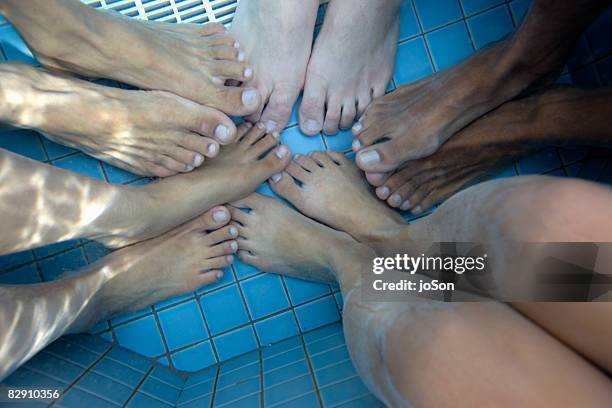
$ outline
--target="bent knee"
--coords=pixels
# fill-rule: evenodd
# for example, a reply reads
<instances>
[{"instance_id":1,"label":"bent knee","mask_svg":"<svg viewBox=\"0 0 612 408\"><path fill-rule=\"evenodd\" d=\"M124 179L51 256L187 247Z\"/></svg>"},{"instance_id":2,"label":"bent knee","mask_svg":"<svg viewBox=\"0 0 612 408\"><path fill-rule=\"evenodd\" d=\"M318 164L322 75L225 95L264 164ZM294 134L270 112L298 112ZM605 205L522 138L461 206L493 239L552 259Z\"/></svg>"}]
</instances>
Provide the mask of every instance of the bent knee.
<instances>
[{"instance_id":1,"label":"bent knee","mask_svg":"<svg viewBox=\"0 0 612 408\"><path fill-rule=\"evenodd\" d=\"M609 241L612 237L612 190L604 186L584 180L547 177L539 177L527 186L509 205L516 205L519 211L512 233L513 237L524 241L547 242L602 241Z\"/></svg>"}]
</instances>

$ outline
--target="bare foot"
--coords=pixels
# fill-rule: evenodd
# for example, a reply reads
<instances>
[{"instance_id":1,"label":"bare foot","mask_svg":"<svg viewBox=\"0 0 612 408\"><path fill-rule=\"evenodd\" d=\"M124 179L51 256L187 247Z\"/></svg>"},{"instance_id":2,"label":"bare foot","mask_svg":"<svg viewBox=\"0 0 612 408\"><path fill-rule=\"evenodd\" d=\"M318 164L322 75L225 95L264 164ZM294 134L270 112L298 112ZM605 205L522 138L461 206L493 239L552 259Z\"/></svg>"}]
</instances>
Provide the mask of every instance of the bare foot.
<instances>
[{"instance_id":1,"label":"bare foot","mask_svg":"<svg viewBox=\"0 0 612 408\"><path fill-rule=\"evenodd\" d=\"M310 156L297 156L282 174L275 175L269 180L272 190L286 199L304 214L334 228L348 233L360 242L381 239L400 230L405 223L401 216L384 205L374 196L362 173L352 162L339 152L315 152Z\"/></svg>"},{"instance_id":2,"label":"bare foot","mask_svg":"<svg viewBox=\"0 0 612 408\"><path fill-rule=\"evenodd\" d=\"M255 71L255 78L248 83L259 90L264 101L259 110L247 118L253 122L260 121L264 123L268 132L281 131L288 123L293 106L304 84L307 63L310 55L318 2L314 0L285 0L280 2L272 0L242 0L239 5L231 27L231 33L239 41Z\"/></svg>"},{"instance_id":3,"label":"bare foot","mask_svg":"<svg viewBox=\"0 0 612 408\"><path fill-rule=\"evenodd\" d=\"M56 142L81 150L99 159L139 175L166 177L182 172L188 172L201 165L206 158L215 157L219 151L219 144L229 144L236 138L236 127L227 116L216 110L163 91L133 91L97 85L92 83L50 73L20 64L3 64L0 74L3 81L3 95L9 97L10 92L20 95L23 101L13 123L18 126L37 129Z\"/></svg>"},{"instance_id":4,"label":"bare foot","mask_svg":"<svg viewBox=\"0 0 612 408\"><path fill-rule=\"evenodd\" d=\"M606 6L604 2L591 2L587 4L568 2L553 8L548 1L535 1L519 28L504 40L482 49L471 57L447 70L413 84L404 86L374 102L357 124L353 125L353 134L357 137L352 148L357 151L356 164L369 175L368 179L380 180L380 173L393 171L407 161L422 158L434 153L443 143L474 120L520 94L554 81L573 49L576 41L584 29Z\"/></svg>"},{"instance_id":5,"label":"bare foot","mask_svg":"<svg viewBox=\"0 0 612 408\"><path fill-rule=\"evenodd\" d=\"M46 2L39 5L38 13L26 13L19 7L4 6L5 15L20 31L38 59L44 66L89 76L112 79L148 90L163 90L232 115L246 115L256 111L262 101L257 89L225 86L226 80L246 81L254 77L253 68L246 63L244 53L222 25L213 23L203 25L160 23L129 18L117 13L98 10L77 2ZM48 24L48 21L65 21L71 24Z\"/></svg>"},{"instance_id":6,"label":"bare foot","mask_svg":"<svg viewBox=\"0 0 612 408\"><path fill-rule=\"evenodd\" d=\"M327 134L336 134L340 128L350 128L356 116L361 116L372 100L384 94L392 75L399 31L399 0L391 0L375 2L364 0L333 0L328 6L323 26L317 38L308 66L303 99L299 110L300 128L306 135L315 135L322 130Z\"/></svg>"},{"instance_id":7,"label":"bare foot","mask_svg":"<svg viewBox=\"0 0 612 408\"><path fill-rule=\"evenodd\" d=\"M571 145L581 144L607 146L605 124L610 113L609 104L612 92L604 90L587 91L574 88L563 87L549 89L522 99L508 102L464 128L444 144L432 155L421 159L409 161L393 174L368 174L368 182L377 187L376 195L393 207L419 214L438 202L444 200L466 186L494 174L502 167L548 146Z\"/></svg>"},{"instance_id":8,"label":"bare foot","mask_svg":"<svg viewBox=\"0 0 612 408\"><path fill-rule=\"evenodd\" d=\"M230 220L229 210L224 207L217 207L175 229L160 236L114 252L91 266L98 273L104 273L105 278L100 289L72 331L79 331L85 329L100 320L107 319L119 314L139 310L167 298L195 291L200 287L217 281L223 277L223 269L233 262L232 254L236 252L238 231L235 226L227 225Z\"/></svg>"},{"instance_id":9,"label":"bare foot","mask_svg":"<svg viewBox=\"0 0 612 408\"><path fill-rule=\"evenodd\" d=\"M327 282L335 282L336 278L331 265L331 257L334 252L342 251L352 246L356 242L346 233L333 230L302 215L277 200L256 193L234 203L229 207L233 220L237 223L239 234L238 242L239 246L238 256L241 261L252 265L263 271L277 273L299 278Z\"/></svg>"},{"instance_id":10,"label":"bare foot","mask_svg":"<svg viewBox=\"0 0 612 408\"><path fill-rule=\"evenodd\" d=\"M265 133L263 126L257 127L246 124L238 127L238 140L231 145L225 146L217 157L204 163L198 170L168 178L140 187L124 187L121 204L117 204L118 210L113 219L105 222L98 237L94 238L112 247L120 247L156 236L172 228L217 205L240 199L254 192L264 181L285 168L290 161L291 153L287 146L280 145L277 137ZM132 215L126 218L125 211Z\"/></svg>"},{"instance_id":11,"label":"bare foot","mask_svg":"<svg viewBox=\"0 0 612 408\"><path fill-rule=\"evenodd\" d=\"M412 211L413 214L418 215L440 201L446 199L465 186L473 182L495 174L495 170L543 147L544 140L524 140L525 134L516 133L512 122L503 121L503 114L494 111L461 131L447 142L434 154L425 158L408 162L393 174L376 189L377 196L382 200L386 200L391 207ZM380 180L372 180L376 183Z\"/></svg>"}]
</instances>

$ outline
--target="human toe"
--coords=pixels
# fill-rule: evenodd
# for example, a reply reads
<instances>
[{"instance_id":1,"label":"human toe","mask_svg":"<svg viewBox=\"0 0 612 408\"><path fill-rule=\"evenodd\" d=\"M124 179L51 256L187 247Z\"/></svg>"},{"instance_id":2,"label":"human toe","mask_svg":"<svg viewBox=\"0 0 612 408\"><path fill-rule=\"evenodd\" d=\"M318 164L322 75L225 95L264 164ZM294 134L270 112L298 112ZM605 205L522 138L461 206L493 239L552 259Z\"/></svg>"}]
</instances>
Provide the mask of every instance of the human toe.
<instances>
[{"instance_id":1,"label":"human toe","mask_svg":"<svg viewBox=\"0 0 612 408\"><path fill-rule=\"evenodd\" d=\"M294 161L304 168L305 169L311 172L313 172L319 169L320 168L318 164L309 156L300 155L296 155L294 159Z\"/></svg>"},{"instance_id":2,"label":"human toe","mask_svg":"<svg viewBox=\"0 0 612 408\"><path fill-rule=\"evenodd\" d=\"M219 87L214 95L208 98L208 104L230 115L241 116L247 116L257 111L260 107L262 99L258 90L250 87L248 88L225 86Z\"/></svg>"},{"instance_id":3,"label":"human toe","mask_svg":"<svg viewBox=\"0 0 612 408\"><path fill-rule=\"evenodd\" d=\"M390 174L391 173L365 173L366 180L367 180L369 184L375 187L379 187L380 186L389 178Z\"/></svg>"},{"instance_id":4,"label":"human toe","mask_svg":"<svg viewBox=\"0 0 612 408\"><path fill-rule=\"evenodd\" d=\"M340 124L341 114L341 105L330 102L327 106L323 127L323 132L327 135L334 135L338 133Z\"/></svg>"},{"instance_id":5,"label":"human toe","mask_svg":"<svg viewBox=\"0 0 612 408\"><path fill-rule=\"evenodd\" d=\"M366 172L377 173L388 172L396 169L402 162L402 153L397 151L397 144L395 140L390 140L365 148L363 148L357 152L356 159L356 163L360 169Z\"/></svg>"},{"instance_id":6,"label":"human toe","mask_svg":"<svg viewBox=\"0 0 612 408\"><path fill-rule=\"evenodd\" d=\"M205 250L203 254L205 258L212 258L222 256L231 255L235 253L238 249L238 244L236 240L229 240L209 247Z\"/></svg>"},{"instance_id":7,"label":"human toe","mask_svg":"<svg viewBox=\"0 0 612 408\"><path fill-rule=\"evenodd\" d=\"M292 112L292 108L298 96L299 88L297 87L294 89L275 89L271 94L268 100L267 105L261 116L261 120L264 124L268 133L282 131L288 123Z\"/></svg>"},{"instance_id":8,"label":"human toe","mask_svg":"<svg viewBox=\"0 0 612 408\"><path fill-rule=\"evenodd\" d=\"M232 120L223 113L215 109L204 106L202 106L200 110L196 112L191 122L191 126L187 127L189 129L194 132L207 137L215 138L220 144L225 145L233 142L236 136L236 127ZM205 155L207 151L197 151Z\"/></svg>"},{"instance_id":9,"label":"human toe","mask_svg":"<svg viewBox=\"0 0 612 408\"><path fill-rule=\"evenodd\" d=\"M351 128L355 120L357 114L356 109L356 105L355 101L351 99L351 100L345 102L342 107L342 111L340 123L340 129L347 129Z\"/></svg>"},{"instance_id":10,"label":"human toe","mask_svg":"<svg viewBox=\"0 0 612 408\"><path fill-rule=\"evenodd\" d=\"M190 167L196 168L203 164L205 158L202 154L180 147L177 146L166 149L165 154L187 166L192 166Z\"/></svg>"},{"instance_id":11,"label":"human toe","mask_svg":"<svg viewBox=\"0 0 612 408\"><path fill-rule=\"evenodd\" d=\"M231 219L229 211L227 207L223 206L217 206L204 213L198 217L195 221L195 228L200 231L207 231L217 229L222 227L228 223Z\"/></svg>"},{"instance_id":12,"label":"human toe","mask_svg":"<svg viewBox=\"0 0 612 408\"><path fill-rule=\"evenodd\" d=\"M249 152L253 157L258 157L270 150L275 146L279 144L280 140L276 137L271 134L266 134L254 143L251 148Z\"/></svg>"},{"instance_id":13,"label":"human toe","mask_svg":"<svg viewBox=\"0 0 612 408\"><path fill-rule=\"evenodd\" d=\"M241 82L252 80L254 72L253 68L244 62L224 60L218 60L213 64L212 73L215 78L219 78L223 80L235 80Z\"/></svg>"},{"instance_id":14,"label":"human toe","mask_svg":"<svg viewBox=\"0 0 612 408\"><path fill-rule=\"evenodd\" d=\"M204 244L210 246L229 240L237 238L238 234L238 230L236 226L232 225L225 225L225 226L214 231L210 232L205 236L204 240Z\"/></svg>"},{"instance_id":15,"label":"human toe","mask_svg":"<svg viewBox=\"0 0 612 408\"><path fill-rule=\"evenodd\" d=\"M291 159L291 151L287 145L281 145L276 148L268 152L262 159L257 161L255 166L252 171L252 173L263 180L270 178L272 175L280 172L286 168Z\"/></svg>"},{"instance_id":16,"label":"human toe","mask_svg":"<svg viewBox=\"0 0 612 408\"><path fill-rule=\"evenodd\" d=\"M298 202L300 194L299 188L296 183L294 178L286 172L282 172L274 175L269 179L269 183L272 190L279 195L284 198L293 203Z\"/></svg>"},{"instance_id":17,"label":"human toe","mask_svg":"<svg viewBox=\"0 0 612 408\"><path fill-rule=\"evenodd\" d=\"M306 86L298 112L300 128L303 133L310 136L317 135L322 129L324 118L325 92L325 88L319 83L306 82Z\"/></svg>"}]
</instances>

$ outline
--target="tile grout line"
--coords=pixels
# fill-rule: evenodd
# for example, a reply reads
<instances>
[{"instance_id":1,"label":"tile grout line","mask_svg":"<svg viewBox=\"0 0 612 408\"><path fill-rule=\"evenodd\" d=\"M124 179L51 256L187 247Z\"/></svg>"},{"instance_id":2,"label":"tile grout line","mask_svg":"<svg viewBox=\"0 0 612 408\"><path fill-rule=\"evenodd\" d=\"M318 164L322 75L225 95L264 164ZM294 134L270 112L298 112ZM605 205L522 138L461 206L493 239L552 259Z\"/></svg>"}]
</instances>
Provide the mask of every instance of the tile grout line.
<instances>
[{"instance_id":1,"label":"tile grout line","mask_svg":"<svg viewBox=\"0 0 612 408\"><path fill-rule=\"evenodd\" d=\"M87 374L91 371L96 364L109 354L113 347L109 345L108 349L99 355L97 359L78 376L73 382L68 385L68 387L63 390L62 394L62 398L54 401L49 404L48 407L49 408L53 407L59 401L73 388L74 388L79 381Z\"/></svg>"},{"instance_id":2,"label":"tile grout line","mask_svg":"<svg viewBox=\"0 0 612 408\"><path fill-rule=\"evenodd\" d=\"M308 367L310 376L314 386L316 396L320 407L323 408L324 406L322 398L320 391L320 388L316 379L313 366L310 357L303 334L300 335L300 339L305 357L306 362Z\"/></svg>"},{"instance_id":3,"label":"tile grout line","mask_svg":"<svg viewBox=\"0 0 612 408\"><path fill-rule=\"evenodd\" d=\"M211 393L210 408L214 408L214 402L216 397L217 387L219 379L220 369L220 365L218 362L215 366L215 377Z\"/></svg>"},{"instance_id":4,"label":"tile grout line","mask_svg":"<svg viewBox=\"0 0 612 408\"><path fill-rule=\"evenodd\" d=\"M261 392L260 393L260 407L265 407L265 398L264 391L265 393L264 382L263 360L263 351L261 347L259 347L258 352L259 365L260 387Z\"/></svg>"},{"instance_id":5,"label":"tile grout line","mask_svg":"<svg viewBox=\"0 0 612 408\"><path fill-rule=\"evenodd\" d=\"M169 349L165 335L162 329L160 321L156 311L153 308L153 312L152 315L156 324L157 330L160 336L165 352L160 355L155 357L155 361L157 361L165 356L169 355ZM170 367L174 368L173 363L171 359L169 359L168 363Z\"/></svg>"},{"instance_id":6,"label":"tile grout line","mask_svg":"<svg viewBox=\"0 0 612 408\"><path fill-rule=\"evenodd\" d=\"M155 364L154 364L150 366L148 370L143 377L136 386L132 389L132 393L131 394L128 398L123 405L124 407L128 405L133 398L141 387L144 382L149 378L155 366Z\"/></svg>"},{"instance_id":7,"label":"tile grout line","mask_svg":"<svg viewBox=\"0 0 612 408\"><path fill-rule=\"evenodd\" d=\"M202 300L202 295L198 295L197 292L195 296L198 308L202 317L204 321L204 324L208 333L208 338L197 344L203 344L207 339L210 343L211 349L213 353L213 356L215 360L215 364L219 364L219 359L217 350L212 338L212 333L210 329L209 325L201 304ZM233 273L233 265L231 265L230 268L231 273Z\"/></svg>"}]
</instances>

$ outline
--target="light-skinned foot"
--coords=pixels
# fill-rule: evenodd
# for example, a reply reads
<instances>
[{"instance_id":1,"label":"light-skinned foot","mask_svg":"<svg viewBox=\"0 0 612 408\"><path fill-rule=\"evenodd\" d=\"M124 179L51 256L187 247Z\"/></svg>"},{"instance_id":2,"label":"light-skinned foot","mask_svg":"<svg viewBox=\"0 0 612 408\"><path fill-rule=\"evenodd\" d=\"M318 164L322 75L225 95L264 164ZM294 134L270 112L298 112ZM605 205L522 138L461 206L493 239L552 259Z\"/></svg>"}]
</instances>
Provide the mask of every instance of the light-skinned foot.
<instances>
[{"instance_id":1,"label":"light-skinned foot","mask_svg":"<svg viewBox=\"0 0 612 408\"><path fill-rule=\"evenodd\" d=\"M85 329L103 319L108 319L119 314L136 311L168 298L192 292L205 285L214 283L223 277L224 269L233 262L233 255L237 250L238 229L234 226L229 225L230 215L227 207L215 207L209 211L182 225L156 238L127 247L114 252L88 267L94 274L103 275L103 283L79 320L71 329L72 333Z\"/></svg>"},{"instance_id":2,"label":"light-skinned foot","mask_svg":"<svg viewBox=\"0 0 612 408\"><path fill-rule=\"evenodd\" d=\"M356 246L360 246L348 234L334 230L306 217L275 199L255 193L230 205L233 223L237 225L239 232L238 242L239 246L238 256L240 260L254 266L263 271L277 273L303 279L325 282L336 282L336 277L333 271L334 258L351 255Z\"/></svg>"},{"instance_id":3,"label":"light-skinned foot","mask_svg":"<svg viewBox=\"0 0 612 408\"><path fill-rule=\"evenodd\" d=\"M93 77L113 79L142 89L167 91L203 105L217 109L229 115L247 115L257 110L261 102L259 92L253 87L242 88L225 85L226 80L247 81L254 77L254 69L246 61L244 51L222 24L212 23L203 25L189 24L171 24L129 18L118 13L95 9L80 2L46 2L8 1L0 6L0 10L17 28L43 66ZM67 24L48 24L49 21L63 21Z\"/></svg>"},{"instance_id":4,"label":"light-skinned foot","mask_svg":"<svg viewBox=\"0 0 612 408\"><path fill-rule=\"evenodd\" d=\"M0 69L2 81L1 98L12 106L8 109L2 109L1 119L16 126L36 129L52 140L77 149L125 170L141 175L165 177L197 168L208 158L214 157L219 153L220 145L231 143L236 137L236 126L226 115L216 110L163 91L135 91L103 86L61 75L54 74L22 64L4 64Z\"/></svg>"},{"instance_id":5,"label":"light-skinned foot","mask_svg":"<svg viewBox=\"0 0 612 408\"><path fill-rule=\"evenodd\" d=\"M291 151L286 145L279 145L278 135L266 134L263 125L255 126L246 123L238 128L238 140L232 144L224 147L217 157L207 161L195 171L171 177L140 187L115 187L123 190L119 193L120 203L116 205L117 213L103 223L99 230L97 239L109 246L114 247L122 246L156 236L172 228L217 205L240 199L252 193L266 180L286 167L291 158Z\"/></svg>"},{"instance_id":6,"label":"light-skinned foot","mask_svg":"<svg viewBox=\"0 0 612 408\"><path fill-rule=\"evenodd\" d=\"M273 175L269 182L272 190L287 200L302 213L335 229L347 232L357 240L363 242L385 239L401 231L406 224L400 215L386 206L377 199L364 179L361 171L347 158L340 152L315 152L308 156L296 156L283 173Z\"/></svg>"},{"instance_id":7,"label":"light-skinned foot","mask_svg":"<svg viewBox=\"0 0 612 408\"><path fill-rule=\"evenodd\" d=\"M341 129L347 129L351 127L356 117L361 116L372 100L384 94L392 75L399 31L399 10L400 0L385 0L373 2L366 0L332 0L327 7L324 23L316 41L308 66L303 98L299 110L299 120L301 131L308 135L315 135L322 131L327 134L335 134Z\"/></svg>"},{"instance_id":8,"label":"light-skinned foot","mask_svg":"<svg viewBox=\"0 0 612 408\"><path fill-rule=\"evenodd\" d=\"M283 130L289 121L293 106L304 84L307 64L310 54L318 4L318 0L285 0L280 2L273 0L242 0L239 5L230 30L232 35L238 40L255 72L253 79L247 82L247 85L257 87L262 97L263 103L257 111L247 118L251 122L263 122L268 132Z\"/></svg>"}]
</instances>

